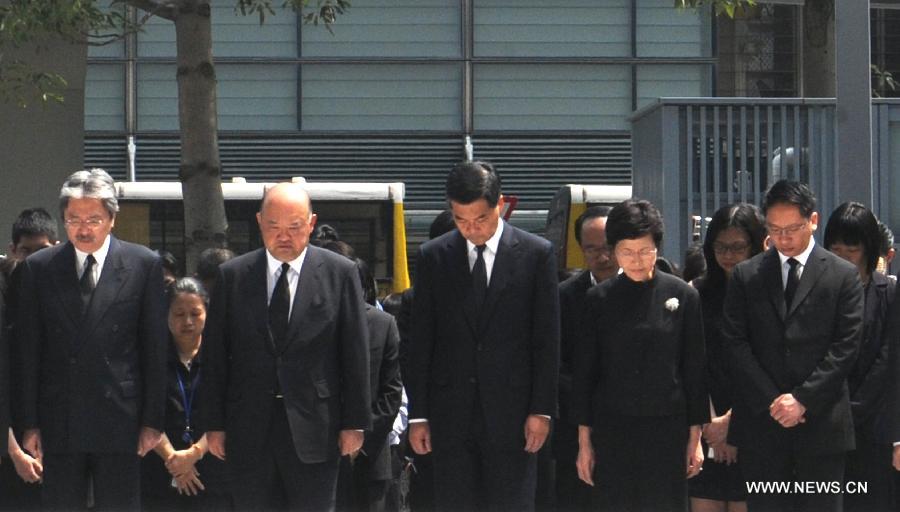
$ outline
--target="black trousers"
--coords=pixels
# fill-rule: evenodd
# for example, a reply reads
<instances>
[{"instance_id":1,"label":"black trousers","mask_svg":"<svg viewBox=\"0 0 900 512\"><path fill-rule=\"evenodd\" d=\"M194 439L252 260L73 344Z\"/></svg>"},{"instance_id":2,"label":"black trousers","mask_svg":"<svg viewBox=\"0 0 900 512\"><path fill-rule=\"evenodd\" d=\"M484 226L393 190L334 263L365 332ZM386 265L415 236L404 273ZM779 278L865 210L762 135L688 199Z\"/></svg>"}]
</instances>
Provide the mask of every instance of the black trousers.
<instances>
[{"instance_id":1,"label":"black trousers","mask_svg":"<svg viewBox=\"0 0 900 512\"><path fill-rule=\"evenodd\" d=\"M865 492L849 492L844 495L844 509L848 512L885 512L895 510L893 506L894 486L894 475L895 471L892 465L892 446L886 443L879 444L857 436L856 450L847 454L845 477L847 484L847 489L853 491L858 484L865 484Z\"/></svg>"},{"instance_id":2,"label":"black trousers","mask_svg":"<svg viewBox=\"0 0 900 512\"><path fill-rule=\"evenodd\" d=\"M845 454L803 455L793 452L789 443L759 448L740 448L738 455L746 481L750 484L761 482L791 482L791 488L787 491L776 491L771 489L764 491L749 492L747 501L749 510L757 512L840 512L843 508L843 496L841 490L844 478ZM797 485L810 487L811 492L798 492Z\"/></svg>"},{"instance_id":3,"label":"black trousers","mask_svg":"<svg viewBox=\"0 0 900 512\"><path fill-rule=\"evenodd\" d=\"M435 499L436 509L442 511L495 511L504 510L528 512L534 511L537 473L537 456L524 451L524 441L520 448L498 448L487 441L482 414L476 414L469 431L458 440L433 439L433 461L435 484Z\"/></svg>"},{"instance_id":4,"label":"black trousers","mask_svg":"<svg viewBox=\"0 0 900 512\"><path fill-rule=\"evenodd\" d=\"M309 464L302 462L296 454L283 402L273 398L272 418L263 451L252 464L233 467L235 477L234 504L236 510L280 510L325 512L334 510L337 478L340 457L336 446L333 460L322 463Z\"/></svg>"},{"instance_id":5,"label":"black trousers","mask_svg":"<svg viewBox=\"0 0 900 512\"><path fill-rule=\"evenodd\" d=\"M42 490L42 498L43 508L49 510L87 510L89 482L93 482L93 491L94 511L140 511L140 460L137 454L106 454L84 453L68 454L46 453L44 457L44 468Z\"/></svg>"}]
</instances>

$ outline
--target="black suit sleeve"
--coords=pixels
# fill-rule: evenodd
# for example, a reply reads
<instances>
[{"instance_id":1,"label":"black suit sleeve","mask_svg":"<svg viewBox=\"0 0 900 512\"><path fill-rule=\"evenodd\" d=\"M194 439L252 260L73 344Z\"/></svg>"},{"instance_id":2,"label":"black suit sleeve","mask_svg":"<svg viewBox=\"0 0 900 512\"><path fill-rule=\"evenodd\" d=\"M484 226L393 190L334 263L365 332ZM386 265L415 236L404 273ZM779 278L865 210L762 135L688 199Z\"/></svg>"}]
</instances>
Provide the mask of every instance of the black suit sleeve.
<instances>
[{"instance_id":1,"label":"black suit sleeve","mask_svg":"<svg viewBox=\"0 0 900 512\"><path fill-rule=\"evenodd\" d=\"M337 340L340 361L342 409L341 430L361 429L366 430L371 429L371 391L368 331L362 290L355 266L345 266L344 270L343 283L340 299L340 310L337 320L340 327Z\"/></svg>"},{"instance_id":2,"label":"black suit sleeve","mask_svg":"<svg viewBox=\"0 0 900 512\"><path fill-rule=\"evenodd\" d=\"M710 411L706 380L706 356L703 323L698 292L692 288L685 295L685 303L684 320L682 336L683 347L681 372L687 408L687 415L688 425L700 425L709 422Z\"/></svg>"},{"instance_id":3,"label":"black suit sleeve","mask_svg":"<svg viewBox=\"0 0 900 512\"><path fill-rule=\"evenodd\" d=\"M560 336L560 319L558 285L555 256L552 246L547 243L538 264L533 294L533 305L534 317L532 321L531 345L532 351L532 392L530 413L558 417L558 388Z\"/></svg>"},{"instance_id":4,"label":"black suit sleeve","mask_svg":"<svg viewBox=\"0 0 900 512\"><path fill-rule=\"evenodd\" d=\"M226 331L225 322L227 305L226 296L226 290L230 287L229 278L220 268L212 294L202 341L201 354L204 371L204 377L203 384L200 388L200 397L202 405L202 426L205 431L225 431L225 396L227 388L227 377L228 345L224 335Z\"/></svg>"},{"instance_id":5,"label":"black suit sleeve","mask_svg":"<svg viewBox=\"0 0 900 512\"><path fill-rule=\"evenodd\" d=\"M11 423L10 412L10 355L11 357L9 334L7 329L5 309L6 310L4 298L2 292L0 292L0 436L2 436L2 440L0 440L0 453L7 454L7 443L8 439L6 433Z\"/></svg>"},{"instance_id":6,"label":"black suit sleeve","mask_svg":"<svg viewBox=\"0 0 900 512\"><path fill-rule=\"evenodd\" d=\"M399 410L402 397L402 388L399 359L399 337L397 325L393 318L390 318L389 326L386 332L386 337L378 374L378 387L372 390L373 394L377 393L377 397L373 403L373 431L366 435L366 443L383 443L392 429L394 420ZM365 450L370 454L370 450Z\"/></svg>"},{"instance_id":7,"label":"black suit sleeve","mask_svg":"<svg viewBox=\"0 0 900 512\"><path fill-rule=\"evenodd\" d=\"M597 340L598 332L595 320L598 316L597 311L599 298L594 287L585 297L585 319L578 331L578 338L575 343L573 358L574 362L573 389L571 401L571 422L577 425L591 426L593 422L593 394L600 377L600 371L597 359Z\"/></svg>"},{"instance_id":8,"label":"black suit sleeve","mask_svg":"<svg viewBox=\"0 0 900 512\"><path fill-rule=\"evenodd\" d=\"M810 414L817 414L832 403L839 394L854 363L861 338L863 323L863 289L857 273L853 271L845 271L841 281L835 318L834 336L824 357L805 381L792 390L793 397L804 405Z\"/></svg>"},{"instance_id":9,"label":"black suit sleeve","mask_svg":"<svg viewBox=\"0 0 900 512\"><path fill-rule=\"evenodd\" d=\"M19 264L20 272L20 279L17 284L16 291L18 297L13 335L20 355L22 368L22 379L21 386L22 400L20 410L21 417L17 419L21 424L17 426L23 430L38 428L39 421L37 409L39 382L41 373L40 360L40 354L42 349L43 327L39 319L38 291L34 271L30 262L27 260Z\"/></svg>"},{"instance_id":10,"label":"black suit sleeve","mask_svg":"<svg viewBox=\"0 0 900 512\"><path fill-rule=\"evenodd\" d=\"M429 419L428 386L434 342L434 330L436 326L435 314L433 265L429 253L420 248L416 261L416 275L413 300L411 328L411 345L409 349L409 375L404 375L409 399L409 419Z\"/></svg>"},{"instance_id":11,"label":"black suit sleeve","mask_svg":"<svg viewBox=\"0 0 900 512\"><path fill-rule=\"evenodd\" d=\"M734 373L735 383L741 397L748 407L757 415L766 412L771 402L781 394L772 379L761 366L752 349L748 335L752 325L750 317L753 306L748 295L746 271L749 267L743 265L735 267L727 290L723 313L723 348L729 357L730 365Z\"/></svg>"},{"instance_id":12,"label":"black suit sleeve","mask_svg":"<svg viewBox=\"0 0 900 512\"><path fill-rule=\"evenodd\" d=\"M161 260L156 257L145 278L145 288L142 300L138 337L141 360L141 373L143 381L143 396L141 416L141 426L163 431L165 427L166 359L168 338L167 309Z\"/></svg>"}]
</instances>

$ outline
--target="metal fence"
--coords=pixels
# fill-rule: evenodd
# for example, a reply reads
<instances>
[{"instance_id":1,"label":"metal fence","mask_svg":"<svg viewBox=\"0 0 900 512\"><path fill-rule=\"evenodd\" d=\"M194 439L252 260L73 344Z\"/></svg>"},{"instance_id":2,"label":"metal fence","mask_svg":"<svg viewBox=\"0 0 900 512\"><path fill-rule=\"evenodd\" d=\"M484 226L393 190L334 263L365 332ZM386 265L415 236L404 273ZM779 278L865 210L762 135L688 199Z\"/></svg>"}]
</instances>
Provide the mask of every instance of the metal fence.
<instances>
[{"instance_id":1,"label":"metal fence","mask_svg":"<svg viewBox=\"0 0 900 512\"><path fill-rule=\"evenodd\" d=\"M632 116L633 172L634 195L653 201L663 213L667 229L662 252L669 258L680 262L685 251L692 243L701 242L709 218L719 207L738 202L760 204L768 186L783 177L807 183L816 195L823 226L828 214L838 205L839 196L837 161L835 103L832 99L682 98L663 98ZM898 144L891 141L900 135L900 102L878 101L873 104L873 184L875 202L871 207L881 219L891 220L891 161L900 163L900 159L891 157Z\"/></svg>"}]
</instances>

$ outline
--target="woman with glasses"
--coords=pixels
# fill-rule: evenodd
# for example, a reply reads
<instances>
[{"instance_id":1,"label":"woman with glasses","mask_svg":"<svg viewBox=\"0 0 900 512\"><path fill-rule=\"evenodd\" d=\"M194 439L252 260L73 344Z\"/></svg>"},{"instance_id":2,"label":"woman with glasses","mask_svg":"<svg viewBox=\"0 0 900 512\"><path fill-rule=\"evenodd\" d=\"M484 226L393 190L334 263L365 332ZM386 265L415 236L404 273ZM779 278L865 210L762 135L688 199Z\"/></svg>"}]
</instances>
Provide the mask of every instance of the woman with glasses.
<instances>
[{"instance_id":1,"label":"woman with glasses","mask_svg":"<svg viewBox=\"0 0 900 512\"><path fill-rule=\"evenodd\" d=\"M591 289L587 296L587 316L575 357L574 390L572 400L573 418L578 425L579 447L577 466L579 477L594 488L595 503L600 510L621 511L639 510L684 511L687 506L687 479L698 475L704 458L700 444L701 425L709 421L709 405L705 382L705 351L699 295L696 290L676 277L656 270L655 264L663 233L663 224L658 210L648 201L631 199L614 207L607 218L606 237L623 272Z\"/></svg>"},{"instance_id":2,"label":"woman with glasses","mask_svg":"<svg viewBox=\"0 0 900 512\"><path fill-rule=\"evenodd\" d=\"M729 280L735 265L763 251L766 234L765 220L758 207L748 204L736 204L718 209L708 226L703 246L707 269L706 274L692 282L699 293L702 307L707 359L707 383L710 395L711 421L702 429L706 458L703 473L689 483L692 512L738 512L747 510L747 495L745 483L739 466L737 448L727 443L727 438L734 392L722 344L722 327L723 305Z\"/></svg>"},{"instance_id":3,"label":"woman with glasses","mask_svg":"<svg viewBox=\"0 0 900 512\"><path fill-rule=\"evenodd\" d=\"M142 460L142 509L151 511L194 510L230 510L230 503L225 490L225 468L223 462L214 457L204 457L208 450L205 433L197 427L197 419L202 409L202 400L197 400L204 376L204 369L199 356L209 300L208 294L200 282L192 278L181 278L168 287L169 302L168 325L171 336L168 363L165 431L160 442L154 449L157 455L149 454Z\"/></svg>"},{"instance_id":4,"label":"woman with glasses","mask_svg":"<svg viewBox=\"0 0 900 512\"><path fill-rule=\"evenodd\" d=\"M855 364L847 378L856 439L856 449L848 454L845 469L845 482L868 482L867 493L844 495L844 508L849 511L872 511L891 510L891 482L893 478L891 463L891 443L887 406L888 346L885 330L895 293L895 282L875 270L881 250L882 236L876 217L869 209L857 202L848 202L840 205L831 215L825 228L824 246L834 254L856 265L864 290L864 318L863 337Z\"/></svg>"}]
</instances>

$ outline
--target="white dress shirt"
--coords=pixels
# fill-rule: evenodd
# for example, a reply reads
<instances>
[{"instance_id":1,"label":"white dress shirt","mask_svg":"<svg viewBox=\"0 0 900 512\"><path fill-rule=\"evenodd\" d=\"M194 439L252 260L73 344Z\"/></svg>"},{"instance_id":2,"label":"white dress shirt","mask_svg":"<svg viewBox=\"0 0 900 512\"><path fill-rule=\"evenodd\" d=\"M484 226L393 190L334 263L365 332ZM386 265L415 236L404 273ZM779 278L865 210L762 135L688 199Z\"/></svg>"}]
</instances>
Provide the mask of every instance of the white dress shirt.
<instances>
[{"instance_id":1,"label":"white dress shirt","mask_svg":"<svg viewBox=\"0 0 900 512\"><path fill-rule=\"evenodd\" d=\"M75 247L76 263L76 274L80 280L85 269L86 259L89 254L94 256L95 263L92 269L92 281L95 286L99 281L105 261L108 254L111 240L110 235L107 235L103 243L99 249L92 253L84 253Z\"/></svg>"},{"instance_id":2,"label":"white dress shirt","mask_svg":"<svg viewBox=\"0 0 900 512\"><path fill-rule=\"evenodd\" d=\"M288 284L290 295L289 319L292 311L294 300L297 290L300 273L307 251L306 247L296 259L289 262L290 267L288 270ZM266 250L267 264L267 304L271 302L275 287L281 274L281 267L283 262L279 261Z\"/></svg>"},{"instance_id":3,"label":"white dress shirt","mask_svg":"<svg viewBox=\"0 0 900 512\"><path fill-rule=\"evenodd\" d=\"M802 277L803 270L814 247L815 243L814 238L810 237L809 243L805 250L800 254L793 257L799 264L796 272L798 280ZM790 264L787 262L790 257L778 252L781 263L781 268L783 281L783 287L786 288L787 284L788 274L790 270Z\"/></svg>"},{"instance_id":4,"label":"white dress shirt","mask_svg":"<svg viewBox=\"0 0 900 512\"><path fill-rule=\"evenodd\" d=\"M504 228L504 222L500 219L495 233L485 242L486 248L483 253L487 278L487 284L489 287L493 266L499 246L499 242ZM468 261L471 272L477 260L477 245L466 239Z\"/></svg>"}]
</instances>

